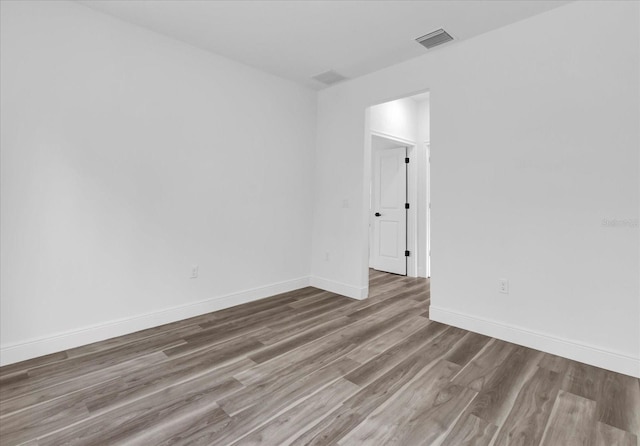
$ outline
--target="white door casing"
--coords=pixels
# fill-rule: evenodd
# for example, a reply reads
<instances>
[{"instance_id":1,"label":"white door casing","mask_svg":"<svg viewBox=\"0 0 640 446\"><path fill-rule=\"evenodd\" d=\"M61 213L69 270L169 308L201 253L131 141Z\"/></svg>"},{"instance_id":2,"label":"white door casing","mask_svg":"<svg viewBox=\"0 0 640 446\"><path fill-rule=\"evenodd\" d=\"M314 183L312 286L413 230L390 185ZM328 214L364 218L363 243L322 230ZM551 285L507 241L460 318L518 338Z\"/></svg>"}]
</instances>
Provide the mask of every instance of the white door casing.
<instances>
[{"instance_id":1,"label":"white door casing","mask_svg":"<svg viewBox=\"0 0 640 446\"><path fill-rule=\"evenodd\" d=\"M425 142L426 162L426 203L426 253L426 277L431 277L431 153L430 142Z\"/></svg>"},{"instance_id":2,"label":"white door casing","mask_svg":"<svg viewBox=\"0 0 640 446\"><path fill-rule=\"evenodd\" d=\"M407 264L405 254L407 238L407 213L405 207L407 200L407 168L405 163L406 151L405 147L394 148L374 151L373 156L372 188L373 238L372 267L378 270L398 274L407 275Z\"/></svg>"}]
</instances>

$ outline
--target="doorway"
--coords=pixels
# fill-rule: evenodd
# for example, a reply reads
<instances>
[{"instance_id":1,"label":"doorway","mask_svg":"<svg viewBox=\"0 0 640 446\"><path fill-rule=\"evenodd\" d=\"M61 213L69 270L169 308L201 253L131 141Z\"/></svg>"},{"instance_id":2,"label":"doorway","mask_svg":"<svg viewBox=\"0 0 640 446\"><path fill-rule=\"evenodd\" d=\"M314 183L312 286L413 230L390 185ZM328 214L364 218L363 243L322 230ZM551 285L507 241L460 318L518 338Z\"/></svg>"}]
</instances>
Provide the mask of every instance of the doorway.
<instances>
[{"instance_id":1,"label":"doorway","mask_svg":"<svg viewBox=\"0 0 640 446\"><path fill-rule=\"evenodd\" d=\"M366 113L369 169L369 269L413 277L430 277L430 195L429 191L430 113L429 92L371 106Z\"/></svg>"}]
</instances>

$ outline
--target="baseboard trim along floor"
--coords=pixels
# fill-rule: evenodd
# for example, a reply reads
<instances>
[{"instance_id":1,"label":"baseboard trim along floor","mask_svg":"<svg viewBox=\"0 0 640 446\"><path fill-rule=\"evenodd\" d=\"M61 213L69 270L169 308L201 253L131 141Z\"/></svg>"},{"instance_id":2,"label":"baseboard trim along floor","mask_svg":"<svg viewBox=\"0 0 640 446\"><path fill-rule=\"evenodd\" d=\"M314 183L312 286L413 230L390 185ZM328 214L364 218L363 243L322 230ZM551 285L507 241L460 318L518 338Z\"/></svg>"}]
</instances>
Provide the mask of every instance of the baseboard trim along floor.
<instances>
[{"instance_id":1,"label":"baseboard trim along floor","mask_svg":"<svg viewBox=\"0 0 640 446\"><path fill-rule=\"evenodd\" d=\"M0 346L0 366L5 365L96 342L177 321L228 308L264 298L310 286L359 300L366 298L368 291L368 287L360 288L315 276L306 276L294 279L275 283L184 305L172 307L149 313L111 321L51 335L18 343L4 345Z\"/></svg>"},{"instance_id":2,"label":"baseboard trim along floor","mask_svg":"<svg viewBox=\"0 0 640 446\"><path fill-rule=\"evenodd\" d=\"M361 300L366 298L368 294L368 287L364 287L360 288L340 282L335 281L316 276L311 276L310 281L310 285L314 287L338 294L355 299Z\"/></svg>"},{"instance_id":3,"label":"baseboard trim along floor","mask_svg":"<svg viewBox=\"0 0 640 446\"><path fill-rule=\"evenodd\" d=\"M613 371L635 377L640 378L640 359L609 351L585 344L540 333L484 319L437 307L432 306L430 308L430 319L436 321L524 346Z\"/></svg>"},{"instance_id":4,"label":"baseboard trim along floor","mask_svg":"<svg viewBox=\"0 0 640 446\"><path fill-rule=\"evenodd\" d=\"M84 327L18 343L0 346L0 366L1 366L100 341L173 322L228 308L256 300L299 289L309 286L310 278L306 276L295 279L289 280L215 297L201 301L164 309L149 313Z\"/></svg>"}]
</instances>

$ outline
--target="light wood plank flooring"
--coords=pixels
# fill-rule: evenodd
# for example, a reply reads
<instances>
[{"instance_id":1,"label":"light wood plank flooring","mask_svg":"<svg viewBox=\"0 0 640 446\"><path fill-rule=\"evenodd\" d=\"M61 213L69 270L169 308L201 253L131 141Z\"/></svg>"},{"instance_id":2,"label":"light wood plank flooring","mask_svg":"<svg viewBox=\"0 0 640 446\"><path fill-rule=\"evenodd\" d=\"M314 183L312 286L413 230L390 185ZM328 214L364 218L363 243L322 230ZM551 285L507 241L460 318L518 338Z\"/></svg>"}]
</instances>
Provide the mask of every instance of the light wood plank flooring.
<instances>
[{"instance_id":1,"label":"light wood plank flooring","mask_svg":"<svg viewBox=\"0 0 640 446\"><path fill-rule=\"evenodd\" d=\"M467 445L636 446L640 432L640 380L434 322L428 319L429 281L371 271L369 300L357 301L312 288L308 288L186 320L0 368L0 445L275 445Z\"/></svg>"}]
</instances>

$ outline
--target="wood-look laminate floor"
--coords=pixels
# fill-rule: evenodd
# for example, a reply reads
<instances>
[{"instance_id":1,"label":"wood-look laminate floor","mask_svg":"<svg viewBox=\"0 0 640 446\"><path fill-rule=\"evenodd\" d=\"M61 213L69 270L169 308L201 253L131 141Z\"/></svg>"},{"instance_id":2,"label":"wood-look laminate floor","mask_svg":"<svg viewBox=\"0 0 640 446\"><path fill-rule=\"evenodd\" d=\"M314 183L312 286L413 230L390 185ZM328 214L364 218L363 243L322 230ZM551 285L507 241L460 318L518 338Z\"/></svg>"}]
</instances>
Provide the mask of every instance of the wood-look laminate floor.
<instances>
[{"instance_id":1,"label":"wood-look laminate floor","mask_svg":"<svg viewBox=\"0 0 640 446\"><path fill-rule=\"evenodd\" d=\"M434 322L428 319L429 281L371 271L370 299L357 301L312 288L308 288L167 325L0 368L0 445L254 445L460 445L635 446L640 432L640 380Z\"/></svg>"}]
</instances>

